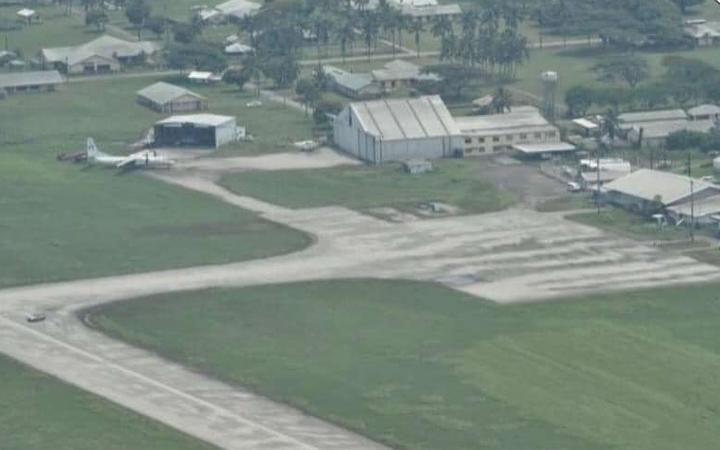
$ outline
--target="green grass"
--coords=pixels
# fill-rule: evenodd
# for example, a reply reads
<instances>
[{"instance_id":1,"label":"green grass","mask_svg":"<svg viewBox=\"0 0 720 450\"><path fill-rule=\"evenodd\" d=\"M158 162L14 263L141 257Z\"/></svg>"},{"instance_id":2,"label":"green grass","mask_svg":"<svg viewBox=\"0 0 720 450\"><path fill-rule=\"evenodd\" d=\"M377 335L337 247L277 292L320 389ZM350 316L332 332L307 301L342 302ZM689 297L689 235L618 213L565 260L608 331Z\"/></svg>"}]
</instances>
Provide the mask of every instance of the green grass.
<instances>
[{"instance_id":1,"label":"green grass","mask_svg":"<svg viewBox=\"0 0 720 450\"><path fill-rule=\"evenodd\" d=\"M120 176L115 171L96 168L84 171L82 166L55 162L55 153L82 149L87 136L94 136L101 148L113 153L122 151L158 118L156 114L135 104L135 91L148 84L149 80L124 80L71 84L56 93L13 96L0 104L0 233L0 286L12 285L235 261L263 257L300 249L309 243L309 238L303 234L260 219L254 214L231 207L204 195L193 193L155 181L136 173Z\"/></svg>"},{"instance_id":2,"label":"green grass","mask_svg":"<svg viewBox=\"0 0 720 450\"><path fill-rule=\"evenodd\" d=\"M628 212L620 208L610 207L604 206L599 216L596 212L582 213L568 216L569 219L588 225L599 228L635 239L643 240L664 241L687 240L689 237L687 228L683 227L679 228L671 225L660 227L653 221L646 219L639 215Z\"/></svg>"},{"instance_id":3,"label":"green grass","mask_svg":"<svg viewBox=\"0 0 720 450\"><path fill-rule=\"evenodd\" d=\"M84 43L100 36L94 27L86 27L79 16L65 14L64 8L45 6L32 6L42 16L42 23L29 26L25 25L19 30L7 32L7 43L10 50L20 49L26 59L35 57L43 47L55 47L76 45ZM0 7L0 18L16 21L16 13L19 7L15 6ZM5 40L5 33L2 33L1 42L4 50Z\"/></svg>"},{"instance_id":4,"label":"green grass","mask_svg":"<svg viewBox=\"0 0 720 450\"><path fill-rule=\"evenodd\" d=\"M215 448L190 438L164 426L35 371L0 355L0 371L3 381L0 387L0 449L9 450L94 450L100 447L105 450L209 450Z\"/></svg>"},{"instance_id":5,"label":"green grass","mask_svg":"<svg viewBox=\"0 0 720 450\"><path fill-rule=\"evenodd\" d=\"M488 182L478 177L473 169L474 164L482 164L481 161L454 161L448 160L435 162L435 170L431 173L419 175L410 175L403 172L398 164L389 164L377 167L358 167L264 173L247 173L225 176L220 182L232 191L291 208L302 208L338 205L359 209L388 206L403 209L414 209L420 202L437 201L453 204L468 212L487 212L503 209L514 201L510 194L502 192Z\"/></svg>"},{"instance_id":6,"label":"green grass","mask_svg":"<svg viewBox=\"0 0 720 450\"><path fill-rule=\"evenodd\" d=\"M716 316L720 311L717 285L662 289L581 298L563 302L503 307L434 285L409 282L359 280L331 281L166 295L113 304L94 312L94 322L104 331L198 369L241 384L401 448L423 450L495 449L620 450L704 450L715 447L720 435L720 387L716 375L720 369L720 346Z\"/></svg>"}]
</instances>

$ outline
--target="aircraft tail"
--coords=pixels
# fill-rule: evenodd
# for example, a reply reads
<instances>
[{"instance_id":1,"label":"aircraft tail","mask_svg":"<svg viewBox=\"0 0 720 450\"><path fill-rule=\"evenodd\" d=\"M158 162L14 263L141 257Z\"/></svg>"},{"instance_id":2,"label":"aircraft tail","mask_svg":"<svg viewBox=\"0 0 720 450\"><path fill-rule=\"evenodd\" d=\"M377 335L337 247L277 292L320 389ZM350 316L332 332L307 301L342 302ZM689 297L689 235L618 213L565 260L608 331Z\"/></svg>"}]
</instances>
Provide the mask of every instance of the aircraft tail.
<instances>
[{"instance_id":1,"label":"aircraft tail","mask_svg":"<svg viewBox=\"0 0 720 450\"><path fill-rule=\"evenodd\" d=\"M98 150L94 140L92 137L87 138L86 149L88 159L92 159L97 157L99 156L103 156L104 154Z\"/></svg>"}]
</instances>

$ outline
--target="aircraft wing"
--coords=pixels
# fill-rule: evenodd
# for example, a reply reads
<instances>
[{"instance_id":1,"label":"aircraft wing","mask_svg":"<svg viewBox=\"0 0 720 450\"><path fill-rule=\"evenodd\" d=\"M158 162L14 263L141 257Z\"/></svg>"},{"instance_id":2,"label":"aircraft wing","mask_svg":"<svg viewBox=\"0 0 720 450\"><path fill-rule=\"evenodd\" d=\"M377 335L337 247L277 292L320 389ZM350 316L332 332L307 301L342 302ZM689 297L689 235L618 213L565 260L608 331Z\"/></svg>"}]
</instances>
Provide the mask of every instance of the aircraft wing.
<instances>
[{"instance_id":1,"label":"aircraft wing","mask_svg":"<svg viewBox=\"0 0 720 450\"><path fill-rule=\"evenodd\" d=\"M117 168L130 168L134 166L138 163L142 161L142 158L136 155L131 155L126 158L118 163L116 165Z\"/></svg>"}]
</instances>

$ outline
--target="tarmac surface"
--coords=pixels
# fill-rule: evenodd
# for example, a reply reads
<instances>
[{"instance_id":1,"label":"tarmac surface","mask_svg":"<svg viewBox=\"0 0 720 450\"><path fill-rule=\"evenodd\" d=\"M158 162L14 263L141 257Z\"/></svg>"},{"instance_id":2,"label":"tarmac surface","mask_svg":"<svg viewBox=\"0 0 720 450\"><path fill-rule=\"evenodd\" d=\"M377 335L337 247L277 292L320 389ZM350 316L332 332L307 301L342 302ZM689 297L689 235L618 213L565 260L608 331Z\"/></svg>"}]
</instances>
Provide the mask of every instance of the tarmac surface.
<instances>
[{"instance_id":1,"label":"tarmac surface","mask_svg":"<svg viewBox=\"0 0 720 450\"><path fill-rule=\"evenodd\" d=\"M384 446L298 411L184 368L148 352L108 338L84 325L76 314L84 308L146 295L218 287L234 287L321 279L354 278L412 279L442 283L452 288L504 304L539 301L604 292L720 280L720 269L695 260L569 221L558 213L545 214L522 208L475 216L455 216L403 222L388 222L341 207L289 209L227 191L214 182L221 167L203 167L204 162L189 169L152 174L158 179L217 197L231 205L254 211L264 218L301 230L315 237L315 244L299 253L253 261L15 288L0 291L0 351L41 370L224 449L284 449L349 450L380 449ZM48 320L37 324L25 324L23 314L30 310L47 310ZM246 163L256 170L263 164Z\"/></svg>"}]
</instances>

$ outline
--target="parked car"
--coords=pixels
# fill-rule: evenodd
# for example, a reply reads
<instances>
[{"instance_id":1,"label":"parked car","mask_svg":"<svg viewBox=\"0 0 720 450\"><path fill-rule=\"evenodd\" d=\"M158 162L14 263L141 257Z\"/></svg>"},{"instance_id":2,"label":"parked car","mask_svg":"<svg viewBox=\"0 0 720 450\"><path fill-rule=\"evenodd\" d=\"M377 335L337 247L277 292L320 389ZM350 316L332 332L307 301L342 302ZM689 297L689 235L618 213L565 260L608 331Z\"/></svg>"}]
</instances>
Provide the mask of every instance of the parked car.
<instances>
[{"instance_id":1,"label":"parked car","mask_svg":"<svg viewBox=\"0 0 720 450\"><path fill-rule=\"evenodd\" d=\"M46 319L46 315L44 313L40 312L28 312L25 317L27 321L31 323L40 322L44 321Z\"/></svg>"},{"instance_id":2,"label":"parked car","mask_svg":"<svg viewBox=\"0 0 720 450\"><path fill-rule=\"evenodd\" d=\"M580 192L582 189L581 185L579 183L573 182L568 182L567 185L567 190L570 192Z\"/></svg>"}]
</instances>

